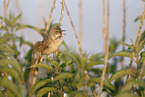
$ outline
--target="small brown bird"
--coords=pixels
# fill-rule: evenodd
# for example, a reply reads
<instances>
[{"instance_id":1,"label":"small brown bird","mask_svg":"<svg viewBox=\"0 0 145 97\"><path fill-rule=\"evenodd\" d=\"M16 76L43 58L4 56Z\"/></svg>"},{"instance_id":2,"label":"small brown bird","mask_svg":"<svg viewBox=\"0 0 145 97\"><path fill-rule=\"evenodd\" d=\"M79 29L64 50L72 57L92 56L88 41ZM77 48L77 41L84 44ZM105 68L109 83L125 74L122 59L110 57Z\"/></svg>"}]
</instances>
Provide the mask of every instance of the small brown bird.
<instances>
[{"instance_id":1,"label":"small brown bird","mask_svg":"<svg viewBox=\"0 0 145 97\"><path fill-rule=\"evenodd\" d=\"M61 32L65 30L63 30L58 26L60 25L55 25L57 26L53 26L50 31L48 36L44 38L44 39L39 45L36 50L36 52L41 52L42 55L48 55L54 52L59 48L62 43L62 38L64 34Z\"/></svg>"}]
</instances>

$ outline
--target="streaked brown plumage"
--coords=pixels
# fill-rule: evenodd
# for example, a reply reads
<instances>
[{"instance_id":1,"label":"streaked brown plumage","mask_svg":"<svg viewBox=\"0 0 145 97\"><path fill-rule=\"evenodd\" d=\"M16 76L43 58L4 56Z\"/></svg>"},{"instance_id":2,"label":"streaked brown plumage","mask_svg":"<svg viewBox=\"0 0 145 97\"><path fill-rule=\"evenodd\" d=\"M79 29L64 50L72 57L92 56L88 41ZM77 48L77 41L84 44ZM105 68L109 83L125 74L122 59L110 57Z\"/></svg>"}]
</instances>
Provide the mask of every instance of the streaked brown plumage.
<instances>
[{"instance_id":1,"label":"streaked brown plumage","mask_svg":"<svg viewBox=\"0 0 145 97\"><path fill-rule=\"evenodd\" d=\"M45 38L44 39L39 45L36 50L36 52L41 52L43 56L44 55L48 55L54 52L59 48L62 43L62 35L63 37L62 29L58 26L60 25L55 25L57 26L53 26L50 31L48 36Z\"/></svg>"}]
</instances>

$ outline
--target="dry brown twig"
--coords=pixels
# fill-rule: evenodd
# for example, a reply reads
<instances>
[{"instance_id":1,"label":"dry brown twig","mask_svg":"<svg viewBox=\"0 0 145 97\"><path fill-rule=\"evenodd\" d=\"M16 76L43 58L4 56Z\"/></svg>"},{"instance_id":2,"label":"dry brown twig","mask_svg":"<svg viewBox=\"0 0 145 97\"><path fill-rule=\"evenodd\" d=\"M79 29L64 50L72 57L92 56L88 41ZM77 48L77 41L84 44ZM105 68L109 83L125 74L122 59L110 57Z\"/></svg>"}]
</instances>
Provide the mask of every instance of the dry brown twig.
<instances>
[{"instance_id":1,"label":"dry brown twig","mask_svg":"<svg viewBox=\"0 0 145 97\"><path fill-rule=\"evenodd\" d=\"M144 6L144 11L141 19L139 29L138 28L138 33L136 41L139 42L139 38L141 33L142 25L143 27L143 22L145 15L145 8Z\"/></svg>"},{"instance_id":2,"label":"dry brown twig","mask_svg":"<svg viewBox=\"0 0 145 97\"><path fill-rule=\"evenodd\" d=\"M50 91L48 94L48 97L50 97Z\"/></svg>"},{"instance_id":3,"label":"dry brown twig","mask_svg":"<svg viewBox=\"0 0 145 97\"><path fill-rule=\"evenodd\" d=\"M125 42L125 38L126 26L126 0L123 0L123 23L122 30L123 28L122 37L122 42L124 43ZM121 57L121 67L123 70L124 66L124 57ZM122 50L124 51L125 50L125 46L123 44Z\"/></svg>"},{"instance_id":4,"label":"dry brown twig","mask_svg":"<svg viewBox=\"0 0 145 97\"><path fill-rule=\"evenodd\" d=\"M106 18L105 13L106 15L105 11L106 13L105 8L105 0L103 0L103 28L104 40L104 44L105 54L105 58L103 71L100 85L100 89L99 89L97 97L99 97L101 93L102 89L105 76L107 66L108 60L109 46L109 31L110 30L106 31ZM109 27L109 25L107 25L108 27ZM108 1L108 3L109 3L109 0ZM108 5L109 5L109 4L108 4ZM109 28L108 28L108 29L109 29Z\"/></svg>"},{"instance_id":5,"label":"dry brown twig","mask_svg":"<svg viewBox=\"0 0 145 97\"><path fill-rule=\"evenodd\" d=\"M138 31L138 35L136 41L139 42L139 38L141 33L142 25L143 27L143 22L145 15L145 8L144 6L144 10L141 20L140 25ZM145 60L143 63L143 67L141 69L140 74L138 78L139 81L140 79L142 74L145 66ZM137 88L138 84L136 84L135 88Z\"/></svg>"},{"instance_id":6,"label":"dry brown twig","mask_svg":"<svg viewBox=\"0 0 145 97\"><path fill-rule=\"evenodd\" d=\"M83 52L79 41L78 37L76 33L76 31L74 27L73 23L70 16L66 3L64 1L65 8L67 12L69 19L73 29L76 39L78 44L80 56L83 56Z\"/></svg>"},{"instance_id":7,"label":"dry brown twig","mask_svg":"<svg viewBox=\"0 0 145 97\"><path fill-rule=\"evenodd\" d=\"M53 11L55 7L55 4L56 0L54 0L53 4L49 18L46 29L45 30L44 34L46 34L49 28L52 15ZM31 87L35 84L36 80L36 77L38 73L38 70L34 69L34 76L32 80L32 86ZM36 61L34 65L37 64L42 61L43 58L40 52L39 51L39 56Z\"/></svg>"},{"instance_id":8,"label":"dry brown twig","mask_svg":"<svg viewBox=\"0 0 145 97\"><path fill-rule=\"evenodd\" d=\"M2 0L5 2L3 2L4 12L6 8L6 0Z\"/></svg>"},{"instance_id":9,"label":"dry brown twig","mask_svg":"<svg viewBox=\"0 0 145 97\"><path fill-rule=\"evenodd\" d=\"M19 0L15 0L17 12L20 14L21 12L20 3L19 5ZM20 17L20 24L22 24L22 17Z\"/></svg>"},{"instance_id":10,"label":"dry brown twig","mask_svg":"<svg viewBox=\"0 0 145 97\"><path fill-rule=\"evenodd\" d=\"M49 28L52 16L53 11L55 7L55 4L56 0L54 0L53 4L49 18L46 28L44 34L46 34Z\"/></svg>"},{"instance_id":11,"label":"dry brown twig","mask_svg":"<svg viewBox=\"0 0 145 97\"><path fill-rule=\"evenodd\" d=\"M5 10L3 18L0 24L0 29L1 27L3 22L6 15L7 10L10 2L10 0L9 0L7 4L7 6Z\"/></svg>"},{"instance_id":12,"label":"dry brown twig","mask_svg":"<svg viewBox=\"0 0 145 97\"><path fill-rule=\"evenodd\" d=\"M83 27L82 29L83 25L83 21L82 8L82 0L79 0L79 34L80 44L82 48L83 40Z\"/></svg>"},{"instance_id":13,"label":"dry brown twig","mask_svg":"<svg viewBox=\"0 0 145 97\"><path fill-rule=\"evenodd\" d=\"M60 19L59 25L61 28L63 14L64 10L64 0L62 0L62 7Z\"/></svg>"}]
</instances>

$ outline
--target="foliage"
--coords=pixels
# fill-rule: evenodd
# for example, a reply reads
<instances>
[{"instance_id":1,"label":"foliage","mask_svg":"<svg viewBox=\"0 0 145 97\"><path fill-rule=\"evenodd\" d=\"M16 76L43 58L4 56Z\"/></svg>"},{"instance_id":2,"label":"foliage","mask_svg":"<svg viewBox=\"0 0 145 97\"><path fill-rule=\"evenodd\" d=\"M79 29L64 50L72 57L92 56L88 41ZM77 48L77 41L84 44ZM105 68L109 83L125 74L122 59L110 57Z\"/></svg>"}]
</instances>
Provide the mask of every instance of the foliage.
<instances>
[{"instance_id":1,"label":"foliage","mask_svg":"<svg viewBox=\"0 0 145 97\"><path fill-rule=\"evenodd\" d=\"M101 79L102 68L104 63L104 54L102 53L94 54L90 54L84 53L82 57L77 53L75 51L71 51L64 41L62 45L67 49L59 51L57 56L54 55L49 57L44 56L43 62L37 64L31 65L35 59L33 59L33 50L37 47L38 43L34 44L23 39L25 38L21 36L17 36L17 32L21 31L21 29L29 28L34 30L39 33L43 38L45 29L47 24L45 19L43 19L45 23L45 28L40 28L29 25L24 24L20 24L18 21L21 16L21 14L17 16L10 14L8 18L5 18L5 25L2 26L0 36L0 93L2 97L29 97L37 95L37 97L42 97L40 96L47 97L49 93L51 97L63 97L65 93L71 97L92 97L97 94L97 90L98 90ZM103 92L106 92L110 96L114 96L118 97L127 96L125 97L132 96L130 97L144 96L145 86L145 82L144 78L145 74L144 66L145 62L145 53L144 49L145 41L145 30L141 36L139 42L132 42L132 44L124 43L119 43L122 42L115 39L115 38L110 40L109 53L110 57L109 58L109 62L107 68L106 76L104 80L103 88ZM40 68L37 74L42 74L39 76L37 76L37 80L35 84L29 89L30 69L36 68L36 66ZM118 67L121 62L121 57L126 57L130 59L130 63L126 64L126 68L122 70L118 69ZM30 47L29 51L23 56L19 56L24 52L20 52L22 45L26 45ZM121 44L127 47L126 51L121 51L117 52L117 49L120 45ZM47 33L48 35L52 26L57 25L52 23L51 23L50 27ZM133 61L136 65L136 68L132 66Z\"/></svg>"}]
</instances>

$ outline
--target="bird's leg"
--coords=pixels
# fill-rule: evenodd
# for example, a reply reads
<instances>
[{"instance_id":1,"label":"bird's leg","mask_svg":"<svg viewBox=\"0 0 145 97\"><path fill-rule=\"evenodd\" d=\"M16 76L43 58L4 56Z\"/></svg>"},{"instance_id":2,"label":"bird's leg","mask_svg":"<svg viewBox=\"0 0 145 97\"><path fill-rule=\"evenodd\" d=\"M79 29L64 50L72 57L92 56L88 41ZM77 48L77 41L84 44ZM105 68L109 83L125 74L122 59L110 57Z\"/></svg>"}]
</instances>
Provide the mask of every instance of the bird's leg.
<instances>
[{"instance_id":1,"label":"bird's leg","mask_svg":"<svg viewBox=\"0 0 145 97\"><path fill-rule=\"evenodd\" d=\"M38 69L40 69L38 67L34 69L34 73L32 81L32 86L31 87L35 84L36 80L36 77L38 73ZM35 63L34 65L39 64L37 63L42 62L43 58L42 54L41 53L40 51L39 54L38 58Z\"/></svg>"},{"instance_id":2,"label":"bird's leg","mask_svg":"<svg viewBox=\"0 0 145 97\"><path fill-rule=\"evenodd\" d=\"M49 55L46 56L49 58Z\"/></svg>"},{"instance_id":3,"label":"bird's leg","mask_svg":"<svg viewBox=\"0 0 145 97\"><path fill-rule=\"evenodd\" d=\"M57 56L59 52L59 50L56 50L55 55Z\"/></svg>"},{"instance_id":4,"label":"bird's leg","mask_svg":"<svg viewBox=\"0 0 145 97\"><path fill-rule=\"evenodd\" d=\"M42 54L41 53L40 51L39 53L39 57L38 58L39 62L42 62L43 58Z\"/></svg>"}]
</instances>

